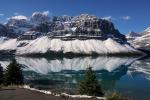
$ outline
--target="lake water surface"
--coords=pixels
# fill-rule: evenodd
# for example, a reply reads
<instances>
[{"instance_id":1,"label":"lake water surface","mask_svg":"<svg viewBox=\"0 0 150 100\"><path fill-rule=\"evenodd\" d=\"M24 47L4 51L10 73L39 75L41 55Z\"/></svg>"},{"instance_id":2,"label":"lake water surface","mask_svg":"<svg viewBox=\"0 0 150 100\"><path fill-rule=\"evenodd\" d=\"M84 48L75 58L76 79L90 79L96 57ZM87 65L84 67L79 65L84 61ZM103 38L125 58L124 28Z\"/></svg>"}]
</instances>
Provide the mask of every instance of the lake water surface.
<instances>
[{"instance_id":1,"label":"lake water surface","mask_svg":"<svg viewBox=\"0 0 150 100\"><path fill-rule=\"evenodd\" d=\"M49 90L49 89L54 91L67 92L71 94L76 94L78 90L78 85L79 81L83 79L85 69L89 66L91 66L94 71L95 71L97 78L102 86L103 90L106 91L111 91L115 90L123 94L133 98L133 100L148 100L150 97L150 58L132 57L86 57L64 58L55 58L39 57L35 58L27 57L15 57L18 62L19 63L23 65L22 70L23 68L23 72L25 79L25 84L29 84L35 88ZM1 57L0 60L1 65L5 68L10 62L11 57Z\"/></svg>"}]
</instances>

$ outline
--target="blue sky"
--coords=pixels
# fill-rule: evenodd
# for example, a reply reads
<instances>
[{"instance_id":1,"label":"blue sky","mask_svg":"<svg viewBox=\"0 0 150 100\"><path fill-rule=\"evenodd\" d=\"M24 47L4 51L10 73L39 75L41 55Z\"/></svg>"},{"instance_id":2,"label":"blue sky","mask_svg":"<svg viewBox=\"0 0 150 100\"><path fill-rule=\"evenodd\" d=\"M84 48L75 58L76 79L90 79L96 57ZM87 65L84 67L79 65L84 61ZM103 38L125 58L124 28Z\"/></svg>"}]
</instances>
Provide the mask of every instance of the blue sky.
<instances>
[{"instance_id":1,"label":"blue sky","mask_svg":"<svg viewBox=\"0 0 150 100\"><path fill-rule=\"evenodd\" d=\"M41 11L41 12L45 11L49 11L50 13L50 15L72 15L70 16L78 15L82 13L94 14L95 15L100 17L104 17L113 21L117 29L118 28L119 29L121 33L127 33L130 31L140 32L144 30L146 28L150 26L150 11L149 13L150 7L150 1L148 0L0 0L0 21L1 23L6 21L6 19L10 17L15 15L16 13L21 15L30 16L31 16L33 12L37 11Z\"/></svg>"}]
</instances>

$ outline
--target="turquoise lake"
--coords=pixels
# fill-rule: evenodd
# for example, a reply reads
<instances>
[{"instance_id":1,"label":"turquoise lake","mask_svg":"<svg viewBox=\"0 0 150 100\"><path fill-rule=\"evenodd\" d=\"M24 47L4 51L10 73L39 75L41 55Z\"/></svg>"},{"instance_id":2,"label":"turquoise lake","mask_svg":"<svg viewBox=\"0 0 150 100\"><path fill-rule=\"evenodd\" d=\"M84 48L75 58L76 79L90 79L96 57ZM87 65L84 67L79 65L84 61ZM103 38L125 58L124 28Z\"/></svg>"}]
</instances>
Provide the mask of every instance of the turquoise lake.
<instances>
[{"instance_id":1,"label":"turquoise lake","mask_svg":"<svg viewBox=\"0 0 150 100\"><path fill-rule=\"evenodd\" d=\"M134 100L149 100L146 98L150 98L150 58L148 57L143 57L145 58L139 57L86 57L64 58L60 58L38 57L20 57L16 56L15 58L18 62L18 63L22 64L22 67L25 80L25 83L30 85L35 88L49 90L60 92L66 92L72 94L77 94L78 92L78 87L79 81L83 79L85 70L88 66L91 66L94 71L95 71L97 78L101 85L104 91L116 91L130 97ZM10 63L10 59L14 57L1 57L0 60L1 65L5 68Z\"/></svg>"}]
</instances>

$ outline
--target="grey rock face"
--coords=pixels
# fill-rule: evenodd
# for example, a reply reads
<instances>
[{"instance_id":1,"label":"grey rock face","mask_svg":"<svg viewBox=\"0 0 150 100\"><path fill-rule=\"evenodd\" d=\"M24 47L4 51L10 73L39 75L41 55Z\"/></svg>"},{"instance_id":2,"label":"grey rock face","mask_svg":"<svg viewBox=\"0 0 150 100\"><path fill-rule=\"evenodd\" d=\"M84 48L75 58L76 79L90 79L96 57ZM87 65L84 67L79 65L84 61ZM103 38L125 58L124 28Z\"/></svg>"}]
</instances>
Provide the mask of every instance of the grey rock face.
<instances>
[{"instance_id":1,"label":"grey rock face","mask_svg":"<svg viewBox=\"0 0 150 100\"><path fill-rule=\"evenodd\" d=\"M16 34L19 36L27 32L28 31L35 31L39 32L44 33L44 34L49 32L54 34L61 35L71 34L80 35L93 35L97 36L98 35L103 37L107 39L108 38L112 38L122 43L126 42L126 40L125 36L118 31L119 30L115 28L113 23L109 21L93 15L86 14L82 14L78 16L65 16L67 15L61 16L56 16L50 17L47 13L35 12L35 14L34 12L30 18L29 18L25 16L15 16L9 19L5 26L6 27L7 27L9 32ZM2 32L3 34L5 33L3 32Z\"/></svg>"}]
</instances>

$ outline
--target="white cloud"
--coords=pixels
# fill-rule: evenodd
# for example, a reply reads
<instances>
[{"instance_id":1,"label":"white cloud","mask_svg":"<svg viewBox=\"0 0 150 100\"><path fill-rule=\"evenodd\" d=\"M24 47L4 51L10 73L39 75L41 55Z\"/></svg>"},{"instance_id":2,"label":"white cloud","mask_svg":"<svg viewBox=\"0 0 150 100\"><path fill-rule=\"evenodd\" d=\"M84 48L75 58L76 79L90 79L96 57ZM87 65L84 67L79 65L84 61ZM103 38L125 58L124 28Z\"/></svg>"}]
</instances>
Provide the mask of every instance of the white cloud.
<instances>
[{"instance_id":1,"label":"white cloud","mask_svg":"<svg viewBox=\"0 0 150 100\"><path fill-rule=\"evenodd\" d=\"M14 15L19 15L19 13L17 12L15 12Z\"/></svg>"},{"instance_id":2,"label":"white cloud","mask_svg":"<svg viewBox=\"0 0 150 100\"><path fill-rule=\"evenodd\" d=\"M109 20L114 20L116 19L111 16L104 16L106 17L102 17L102 19Z\"/></svg>"},{"instance_id":3,"label":"white cloud","mask_svg":"<svg viewBox=\"0 0 150 100\"><path fill-rule=\"evenodd\" d=\"M22 15L17 15L19 16L14 16L9 18L8 16L6 19L7 20L14 19L19 20L23 19L28 20L28 18L27 17Z\"/></svg>"},{"instance_id":4,"label":"white cloud","mask_svg":"<svg viewBox=\"0 0 150 100\"><path fill-rule=\"evenodd\" d=\"M11 19L7 17L6 20L10 20Z\"/></svg>"},{"instance_id":5,"label":"white cloud","mask_svg":"<svg viewBox=\"0 0 150 100\"><path fill-rule=\"evenodd\" d=\"M129 16L124 16L122 17L121 18L121 19L126 20L130 20L132 18Z\"/></svg>"},{"instance_id":6,"label":"white cloud","mask_svg":"<svg viewBox=\"0 0 150 100\"><path fill-rule=\"evenodd\" d=\"M7 21L11 19L20 20L24 20L22 19L27 20L28 20L28 17L25 16L20 14L17 12L13 13L14 15L15 16L7 17L6 19Z\"/></svg>"},{"instance_id":7,"label":"white cloud","mask_svg":"<svg viewBox=\"0 0 150 100\"><path fill-rule=\"evenodd\" d=\"M4 16L6 14L0 13L0 16Z\"/></svg>"},{"instance_id":8,"label":"white cloud","mask_svg":"<svg viewBox=\"0 0 150 100\"><path fill-rule=\"evenodd\" d=\"M17 15L19 16L14 16L10 18L13 19L17 19L18 20L23 19L27 20L28 18L27 17L22 15Z\"/></svg>"},{"instance_id":9,"label":"white cloud","mask_svg":"<svg viewBox=\"0 0 150 100\"><path fill-rule=\"evenodd\" d=\"M32 17L36 15L37 14L39 14L47 16L51 15L53 14L48 11L44 11L42 12L34 12L32 15Z\"/></svg>"},{"instance_id":10,"label":"white cloud","mask_svg":"<svg viewBox=\"0 0 150 100\"><path fill-rule=\"evenodd\" d=\"M49 15L50 12L48 11L44 11L43 14L45 15Z\"/></svg>"},{"instance_id":11,"label":"white cloud","mask_svg":"<svg viewBox=\"0 0 150 100\"><path fill-rule=\"evenodd\" d=\"M106 16L102 17L102 19L109 20L109 21L112 20L116 20L120 19L125 20L130 20L131 18L131 16L124 16L117 18L115 18L111 16Z\"/></svg>"}]
</instances>

